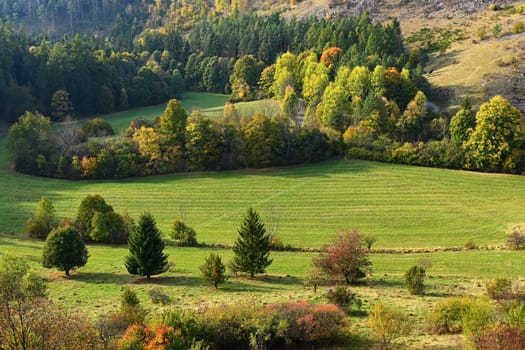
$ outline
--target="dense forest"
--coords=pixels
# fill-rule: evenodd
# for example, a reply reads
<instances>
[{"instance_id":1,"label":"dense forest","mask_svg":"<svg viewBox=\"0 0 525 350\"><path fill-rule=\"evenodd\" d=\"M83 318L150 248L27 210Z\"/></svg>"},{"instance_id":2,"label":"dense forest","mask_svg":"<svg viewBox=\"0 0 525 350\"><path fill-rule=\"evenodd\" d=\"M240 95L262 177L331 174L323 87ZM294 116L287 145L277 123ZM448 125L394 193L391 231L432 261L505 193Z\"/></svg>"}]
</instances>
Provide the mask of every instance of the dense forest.
<instances>
[{"instance_id":1,"label":"dense forest","mask_svg":"<svg viewBox=\"0 0 525 350\"><path fill-rule=\"evenodd\" d=\"M12 122L26 110L37 110L47 115L51 115L51 102L54 92L64 89L69 95L75 112L81 115L88 115L96 112L105 113L145 105L160 103L177 96L186 88L227 93L231 92L230 77L237 59L244 55L254 55L263 68L271 65L279 54L288 51L296 54L309 49L320 55L325 48L337 47L344 51L342 62L350 65L365 64L371 67L381 61L387 67L415 66L419 63L418 58L414 60L404 53L398 23L394 21L386 27L373 23L368 16L330 20L312 18L305 21L285 21L278 16L260 17L250 13L217 18L211 21L198 21L188 30L172 24L154 29L147 29L137 36L129 50L117 50L111 41L95 36L82 35L66 36L56 41L28 36L15 30L8 24L0 25L0 40L4 43L0 61L0 120Z\"/></svg>"},{"instance_id":2,"label":"dense forest","mask_svg":"<svg viewBox=\"0 0 525 350\"><path fill-rule=\"evenodd\" d=\"M249 13L200 21L186 31L172 25L146 30L137 37L132 51L116 51L95 37L77 35L54 42L44 40L34 46L24 34L15 34L5 25L5 38L11 38L11 59L4 60L6 78L3 97L6 106L20 109L4 113L13 117L24 110L38 110L58 121L75 114L103 113L161 102L180 95L185 89L229 93L232 101L274 98L282 102L284 114L280 119L271 120L262 115L252 121L240 119L235 111L230 111L223 122L210 122L198 116L188 119L180 113L164 113L177 128L162 125L163 116L152 125L137 120L131 125L125 142L86 143L86 137L95 135L62 130L68 137L52 138L26 152L15 136L9 138L17 170L49 176L96 178L136 176L184 170L225 169L291 164L324 159L341 151L340 132L364 119L386 101L395 110L404 110L418 90L428 90L421 65L425 55L417 49L405 54L398 21L394 20L385 25L373 23L367 13L357 17L332 19L284 20L277 14L265 18ZM47 134L47 122L29 113L13 129L11 135L29 135L37 129L41 136ZM306 110L303 130L294 119L304 103ZM28 62L17 70L14 62ZM9 104L18 100L26 104Z\"/></svg>"}]
</instances>

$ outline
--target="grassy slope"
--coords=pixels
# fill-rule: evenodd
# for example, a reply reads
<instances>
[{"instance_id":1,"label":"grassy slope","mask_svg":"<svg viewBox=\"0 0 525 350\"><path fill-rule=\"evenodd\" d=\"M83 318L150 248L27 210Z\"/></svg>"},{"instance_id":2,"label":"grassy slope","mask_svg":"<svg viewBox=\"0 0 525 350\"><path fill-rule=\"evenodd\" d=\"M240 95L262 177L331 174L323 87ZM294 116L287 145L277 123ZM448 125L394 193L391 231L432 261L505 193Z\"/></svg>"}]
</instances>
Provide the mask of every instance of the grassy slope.
<instances>
[{"instance_id":1,"label":"grassy slope","mask_svg":"<svg viewBox=\"0 0 525 350\"><path fill-rule=\"evenodd\" d=\"M451 92L451 100L446 102L454 109L464 96L471 96L477 104L485 102L496 94L500 94L512 100L521 98L524 92L521 87L514 91L510 82L518 72L523 72L525 68L523 52L517 44L525 39L525 34L511 35L512 27L515 21L523 21L523 15L517 14L509 14L504 11L497 11L484 10L467 16L461 16L449 18L437 16L433 18L417 17L401 20L402 31L405 36L418 31L421 27L426 27L450 29L460 28L469 39L459 42L453 43L450 49L444 54L433 54L425 70L434 72L426 77L434 87L444 88ZM500 25L502 29L500 38L493 38L492 30L496 25ZM478 33L481 28L485 28L486 36L483 40L479 39ZM514 2L514 6L524 5L524 2Z\"/></svg>"},{"instance_id":2,"label":"grassy slope","mask_svg":"<svg viewBox=\"0 0 525 350\"><path fill-rule=\"evenodd\" d=\"M264 217L278 218L280 235L285 243L300 246L320 246L341 227L358 227L363 233L378 235L377 247L396 247L461 245L472 237L477 243L501 243L508 224L525 222L524 206L525 178L516 176L493 175L357 161L333 161L302 167L231 172L175 175L119 181L76 182L39 178L17 174L8 169L6 151L0 153L0 232L22 231L25 221L32 213L40 196L45 194L55 203L59 216L73 216L82 197L91 193L100 193L119 211L127 207L133 216L150 209L165 233L181 210L185 212L186 222L197 229L199 239L208 242L232 243L239 223L247 207L251 205L260 210ZM268 270L268 275L254 280L231 278L217 293L199 280L198 267L210 251L218 251L228 262L232 251L168 247L167 252L175 266L165 276L148 281L128 275L122 262L127 252L124 247L90 246L90 258L88 264L67 280L57 271L42 269L39 264L42 243L0 235L0 253L9 252L26 257L46 278L49 283L51 298L68 307L95 316L117 307L120 290L126 284L137 290L143 303L153 310L159 307L150 303L147 293L152 287L159 287L173 299L169 307L193 308L197 306L244 302L258 303L288 300L317 300L321 297L302 287L302 279L311 262L314 253L272 252L274 262ZM355 287L354 291L365 301L365 309L378 300L400 305L414 316L417 332L409 338L402 340L405 348L456 348L457 336L428 337L424 335L425 324L423 316L436 301L446 296L483 293L483 280L493 276L523 276L525 272L521 252L485 251L465 251L422 254L373 254L374 273L367 286ZM427 298L409 297L401 282L404 271L420 259L432 261ZM108 116L117 129L130 119L148 114L148 108L124 114ZM351 317L352 334L367 334L366 319ZM0 139L0 149L4 149L5 139ZM150 117L158 113L153 106ZM208 112L215 106L207 105Z\"/></svg>"},{"instance_id":3,"label":"grassy slope","mask_svg":"<svg viewBox=\"0 0 525 350\"><path fill-rule=\"evenodd\" d=\"M127 285L137 292L142 303L154 313L163 307L151 303L148 293L152 288L159 288L172 299L166 308L194 309L199 307L238 303L262 304L271 302L309 300L314 301L324 300L322 290L315 295L311 289L303 287L302 281L305 271L309 268L313 253L272 252L273 263L268 269L268 274L259 276L254 280L232 277L216 291L200 281L198 267L211 251L219 252L225 262L231 258L231 251L206 249L168 247L169 260L175 264L167 274L148 280L128 275L122 263L127 251L124 247L89 246L90 257L87 265L67 278L60 272L40 268L39 262L43 243L0 236L0 244L3 252L9 251L26 258L45 278L50 289L50 297L62 305L92 317L117 309L121 289ZM416 328L411 336L401 341L403 348L419 349L423 348L456 349L457 336L426 336L424 332L426 326L424 316L436 301L451 296L480 295L484 293L483 281L490 277L505 275L511 277L523 276L525 272L521 252L477 251L462 252L445 252L425 254L373 254L371 258L373 262L374 273L365 285L351 288L363 300L365 310L379 300L397 305L410 314ZM424 298L409 296L402 284L402 274L421 258L432 262L427 281L427 294ZM370 336L365 318L352 316L350 321L352 334ZM352 344L351 349L359 348Z\"/></svg>"},{"instance_id":4,"label":"grassy slope","mask_svg":"<svg viewBox=\"0 0 525 350\"><path fill-rule=\"evenodd\" d=\"M343 228L356 227L364 233L377 235L377 247L427 247L463 245L469 238L480 244L501 243L504 239L504 233L510 224L525 222L525 213L522 209L525 196L525 178L514 176L492 175L358 161L332 161L314 165L291 168L268 170L176 175L115 181L92 181L74 182L21 175L5 170L5 154L2 159L0 191L6 199L0 203L1 231L23 232L24 223L34 210L38 199L43 195L52 200L59 216L74 217L80 200L88 194L100 193L118 212L127 208L133 217L146 210L151 211L163 231L168 234L171 223L184 212L186 223L197 230L199 240L209 243L233 243L238 225L248 207L253 206L267 219L276 218L279 223L279 234L285 244L306 247L321 247L332 234Z\"/></svg>"},{"instance_id":5,"label":"grassy slope","mask_svg":"<svg viewBox=\"0 0 525 350\"><path fill-rule=\"evenodd\" d=\"M4 199L0 204L0 232L23 232L25 222L32 213L40 196L46 196L52 200L60 217L74 217L80 200L88 194L100 193L118 212L127 208L133 217L149 209L166 235L173 221L183 214L186 222L197 230L199 240L209 243L233 244L238 225L247 208L252 206L259 210L265 219L277 221L279 225L279 234L285 244L304 247L321 247L337 230L353 227L378 237L377 247L419 247L458 246L471 239L480 244L500 244L509 225L525 222L525 213L521 209L525 203L525 177L482 174L359 161L331 161L319 164L289 168L212 173L174 175L113 181L87 181L75 182L33 177L14 173L8 169L7 154L4 150L0 154L0 191ZM189 94L183 102L186 107L210 113L221 109L225 99L225 95ZM132 119L139 117L153 118L163 110L162 105L106 116L118 131ZM253 103L239 105L239 110L255 109ZM5 138L0 140L0 149L5 150Z\"/></svg>"}]
</instances>

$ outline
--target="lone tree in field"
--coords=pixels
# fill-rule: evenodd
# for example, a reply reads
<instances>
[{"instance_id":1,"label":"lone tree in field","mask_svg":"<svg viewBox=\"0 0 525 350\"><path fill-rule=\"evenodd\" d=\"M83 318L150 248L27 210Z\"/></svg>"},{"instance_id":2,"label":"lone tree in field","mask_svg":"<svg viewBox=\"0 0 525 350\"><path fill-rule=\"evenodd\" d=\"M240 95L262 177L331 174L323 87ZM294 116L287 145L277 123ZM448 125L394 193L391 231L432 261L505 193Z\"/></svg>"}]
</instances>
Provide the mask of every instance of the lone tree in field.
<instances>
[{"instance_id":1,"label":"lone tree in field","mask_svg":"<svg viewBox=\"0 0 525 350\"><path fill-rule=\"evenodd\" d=\"M145 213L140 216L138 224L135 230L130 234L128 242L129 255L125 258L125 265L129 273L135 275L145 276L149 279L153 275L157 275L166 272L168 269L167 255L163 253L165 244L161 238L161 234L157 227L153 216L149 213Z\"/></svg>"},{"instance_id":2,"label":"lone tree in field","mask_svg":"<svg viewBox=\"0 0 525 350\"><path fill-rule=\"evenodd\" d=\"M235 243L233 250L234 254L232 265L234 270L236 271L249 273L252 279L256 273L261 273L265 272L265 268L271 264L273 260L269 258L270 248L270 238L265 229L264 225L261 221L257 212L250 207L238 231L239 236Z\"/></svg>"},{"instance_id":3,"label":"lone tree in field","mask_svg":"<svg viewBox=\"0 0 525 350\"><path fill-rule=\"evenodd\" d=\"M326 273L334 277L343 276L347 284L355 283L358 279L363 278L370 269L371 263L368 256L368 252L364 245L364 238L356 229L341 233L333 240L332 244L325 246L319 257L314 260L314 265Z\"/></svg>"},{"instance_id":4,"label":"lone tree in field","mask_svg":"<svg viewBox=\"0 0 525 350\"><path fill-rule=\"evenodd\" d=\"M69 276L72 269L83 266L87 263L88 257L88 251L82 239L74 227L68 226L64 227L60 227L52 231L47 238L44 246L42 262L43 266L47 268L57 267L59 271L64 271L67 276Z\"/></svg>"},{"instance_id":5,"label":"lone tree in field","mask_svg":"<svg viewBox=\"0 0 525 350\"><path fill-rule=\"evenodd\" d=\"M226 267L222 262L221 257L217 254L211 253L206 259L204 264L200 268L203 280L212 284L218 290L218 284L225 282L227 278L226 273Z\"/></svg>"},{"instance_id":6,"label":"lone tree in field","mask_svg":"<svg viewBox=\"0 0 525 350\"><path fill-rule=\"evenodd\" d=\"M424 266L415 265L405 272L405 285L411 295L423 295L425 290L424 279L426 275L426 270Z\"/></svg>"}]
</instances>

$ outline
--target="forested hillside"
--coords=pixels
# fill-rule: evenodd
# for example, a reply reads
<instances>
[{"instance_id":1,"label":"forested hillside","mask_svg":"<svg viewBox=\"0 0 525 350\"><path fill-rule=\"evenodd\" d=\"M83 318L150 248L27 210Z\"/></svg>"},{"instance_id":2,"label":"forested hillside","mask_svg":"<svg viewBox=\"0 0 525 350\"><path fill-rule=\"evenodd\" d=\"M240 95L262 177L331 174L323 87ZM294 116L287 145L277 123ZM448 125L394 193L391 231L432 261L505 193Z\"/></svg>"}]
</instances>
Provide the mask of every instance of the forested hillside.
<instances>
[{"instance_id":1,"label":"forested hillside","mask_svg":"<svg viewBox=\"0 0 525 350\"><path fill-rule=\"evenodd\" d=\"M37 110L47 115L52 114L51 106L54 93L61 90L68 92L74 111L78 114L106 113L138 106L160 103L177 96L186 88L215 92L230 93L232 89L230 78L237 59L244 55L253 55L260 66L248 83L255 87L263 68L272 65L279 54L288 51L296 54L308 50L321 54L326 47L337 47L344 52L343 61L351 65L367 65L372 67L382 60L387 67L395 66L400 68L408 64L414 66L419 63L417 57L410 61L402 46L398 22L394 21L383 30L381 25L373 23L369 15L331 20L311 18L304 21L287 21L276 15L262 17L249 13L208 20L198 20L189 28L178 25L169 25L146 30L137 36L128 50L120 49L111 42L98 37L78 34L55 41L33 37L17 31L8 24L0 25L0 39L4 46L0 58L0 118L11 123L26 110Z\"/></svg>"}]
</instances>

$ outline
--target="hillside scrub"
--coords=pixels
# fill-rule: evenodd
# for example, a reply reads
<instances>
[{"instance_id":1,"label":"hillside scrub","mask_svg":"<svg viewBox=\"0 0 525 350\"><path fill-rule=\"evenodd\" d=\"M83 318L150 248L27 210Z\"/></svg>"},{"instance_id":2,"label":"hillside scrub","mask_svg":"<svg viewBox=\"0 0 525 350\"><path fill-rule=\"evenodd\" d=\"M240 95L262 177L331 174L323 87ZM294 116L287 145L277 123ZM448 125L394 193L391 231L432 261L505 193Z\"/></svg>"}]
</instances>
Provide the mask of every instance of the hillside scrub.
<instances>
[{"instance_id":1,"label":"hillside scrub","mask_svg":"<svg viewBox=\"0 0 525 350\"><path fill-rule=\"evenodd\" d=\"M278 349L284 346L297 345L313 345L317 346L341 342L347 332L348 322L345 314L336 306L332 304L313 304L304 302L278 303L259 306L240 305L206 309L191 315L172 310L166 312L157 317L151 325L141 326L131 325L119 341L121 348L141 348L157 342L175 344L175 348L187 348L195 341L201 342L215 349L245 349L253 347L262 347L268 349Z\"/></svg>"}]
</instances>

